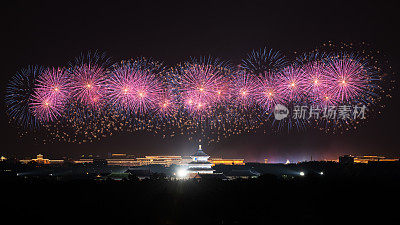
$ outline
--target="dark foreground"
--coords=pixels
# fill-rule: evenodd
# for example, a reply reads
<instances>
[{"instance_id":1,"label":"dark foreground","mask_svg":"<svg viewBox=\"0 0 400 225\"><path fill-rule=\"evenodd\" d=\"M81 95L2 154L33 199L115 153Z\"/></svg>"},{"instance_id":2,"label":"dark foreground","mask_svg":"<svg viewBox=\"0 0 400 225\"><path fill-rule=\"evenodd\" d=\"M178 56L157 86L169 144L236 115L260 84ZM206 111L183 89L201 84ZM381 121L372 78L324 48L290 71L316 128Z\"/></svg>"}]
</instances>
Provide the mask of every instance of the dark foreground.
<instances>
[{"instance_id":1,"label":"dark foreground","mask_svg":"<svg viewBox=\"0 0 400 225\"><path fill-rule=\"evenodd\" d=\"M341 177L325 175L320 177L314 176L302 177L286 180L273 175L263 175L256 179L224 181L212 180L202 180L174 181L161 179L112 181L94 181L88 180L62 181L42 179L3 178L1 183L2 209L1 214L3 218L12 218L13 224L147 224L276 224L280 223L307 224L345 223L350 222L358 223L374 220L377 224L394 223L400 219L398 213L400 184L397 177L381 177L377 174L369 176L354 174Z\"/></svg>"}]
</instances>

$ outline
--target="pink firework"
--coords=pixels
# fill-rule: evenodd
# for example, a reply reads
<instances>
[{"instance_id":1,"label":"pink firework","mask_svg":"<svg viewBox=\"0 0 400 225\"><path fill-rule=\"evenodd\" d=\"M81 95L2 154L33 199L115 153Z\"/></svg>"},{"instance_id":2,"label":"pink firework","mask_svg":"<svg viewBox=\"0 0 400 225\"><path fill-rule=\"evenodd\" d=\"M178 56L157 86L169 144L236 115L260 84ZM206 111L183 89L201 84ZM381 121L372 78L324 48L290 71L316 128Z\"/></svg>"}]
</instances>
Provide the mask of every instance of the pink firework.
<instances>
[{"instance_id":1,"label":"pink firework","mask_svg":"<svg viewBox=\"0 0 400 225\"><path fill-rule=\"evenodd\" d=\"M325 72L325 63L321 60L308 62L301 66L304 73L304 93L307 97L308 101L314 104L326 105L332 103L333 99L327 91L328 86L329 84L328 79L325 75L324 70Z\"/></svg>"},{"instance_id":2,"label":"pink firework","mask_svg":"<svg viewBox=\"0 0 400 225\"><path fill-rule=\"evenodd\" d=\"M325 73L329 80L328 90L327 91L331 97L336 101L342 103L356 103L363 100L370 94L372 89L371 82L372 77L365 66L356 57L346 56L341 56L343 57L334 58L329 61L326 66Z\"/></svg>"},{"instance_id":3,"label":"pink firework","mask_svg":"<svg viewBox=\"0 0 400 225\"><path fill-rule=\"evenodd\" d=\"M181 94L182 100L185 108L193 112L200 112L217 106L219 102L225 101L229 94L228 89L228 84L226 74L228 70L217 62L210 62L188 63L180 68L178 80L178 88Z\"/></svg>"},{"instance_id":4,"label":"pink firework","mask_svg":"<svg viewBox=\"0 0 400 225\"><path fill-rule=\"evenodd\" d=\"M107 82L107 92L109 100L112 105L121 109L129 111L133 111L134 103L135 99L134 90L134 72L129 65L122 65L114 68L111 75Z\"/></svg>"},{"instance_id":5,"label":"pink firework","mask_svg":"<svg viewBox=\"0 0 400 225\"><path fill-rule=\"evenodd\" d=\"M177 98L175 94L173 92L171 88L165 88L160 92L159 96L156 101L155 107L155 111L159 116L163 118L165 117L172 116L176 113L178 109Z\"/></svg>"},{"instance_id":6,"label":"pink firework","mask_svg":"<svg viewBox=\"0 0 400 225\"><path fill-rule=\"evenodd\" d=\"M285 68L277 74L277 90L286 101L298 101L302 100L305 96L306 91L305 90L306 85L305 72L301 67L290 66Z\"/></svg>"},{"instance_id":7,"label":"pink firework","mask_svg":"<svg viewBox=\"0 0 400 225\"><path fill-rule=\"evenodd\" d=\"M154 108L161 92L162 91L161 84L156 78L155 75L147 71L136 71L133 77L132 90L132 94L134 99L132 108L133 107L134 111L140 113L144 113Z\"/></svg>"},{"instance_id":8,"label":"pink firework","mask_svg":"<svg viewBox=\"0 0 400 225\"><path fill-rule=\"evenodd\" d=\"M324 107L336 105L338 104L338 102L337 100L331 92L327 89L323 90L322 89L319 93L319 97L314 103L318 104L319 105ZM327 87L328 88L329 88L328 84Z\"/></svg>"},{"instance_id":9,"label":"pink firework","mask_svg":"<svg viewBox=\"0 0 400 225\"><path fill-rule=\"evenodd\" d=\"M156 107L158 96L162 92L161 84L152 73L148 70L141 68L134 64L128 62L114 69L108 82L108 96L112 104L129 112L140 113L144 113Z\"/></svg>"},{"instance_id":10,"label":"pink firework","mask_svg":"<svg viewBox=\"0 0 400 225\"><path fill-rule=\"evenodd\" d=\"M60 68L48 68L39 76L31 101L31 109L33 110L33 114L40 120L46 122L52 121L62 114L61 113L65 110L65 105L69 97L70 88L67 74L65 70Z\"/></svg>"},{"instance_id":11,"label":"pink firework","mask_svg":"<svg viewBox=\"0 0 400 225\"><path fill-rule=\"evenodd\" d=\"M276 78L274 73L270 72L266 72L264 76L258 79L257 91L255 93L255 99L258 105L260 105L265 111L269 111L277 104L282 104L283 100L279 91L278 90L275 78Z\"/></svg>"},{"instance_id":12,"label":"pink firework","mask_svg":"<svg viewBox=\"0 0 400 225\"><path fill-rule=\"evenodd\" d=\"M94 64L88 64L84 63L73 67L70 72L71 82L71 88L73 96L76 100L87 106L96 107L100 106L104 102L106 95L106 72L104 68L98 65Z\"/></svg>"},{"instance_id":13,"label":"pink firework","mask_svg":"<svg viewBox=\"0 0 400 225\"><path fill-rule=\"evenodd\" d=\"M244 71L237 71L233 79L232 80L232 87L231 92L238 107L243 107L245 108L250 107L254 105L257 92L259 88L258 86L259 84L254 76Z\"/></svg>"}]
</instances>

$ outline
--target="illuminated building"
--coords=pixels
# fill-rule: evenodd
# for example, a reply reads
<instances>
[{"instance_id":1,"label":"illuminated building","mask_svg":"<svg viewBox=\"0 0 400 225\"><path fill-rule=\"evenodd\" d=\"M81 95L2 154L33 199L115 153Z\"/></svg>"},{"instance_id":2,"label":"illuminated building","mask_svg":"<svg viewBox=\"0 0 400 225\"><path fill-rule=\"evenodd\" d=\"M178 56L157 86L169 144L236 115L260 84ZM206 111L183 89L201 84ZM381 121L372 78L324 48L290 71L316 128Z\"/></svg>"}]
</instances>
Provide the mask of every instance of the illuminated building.
<instances>
[{"instance_id":1,"label":"illuminated building","mask_svg":"<svg viewBox=\"0 0 400 225\"><path fill-rule=\"evenodd\" d=\"M268 159L266 157L264 160L265 165L266 164L268 163Z\"/></svg>"},{"instance_id":2,"label":"illuminated building","mask_svg":"<svg viewBox=\"0 0 400 225\"><path fill-rule=\"evenodd\" d=\"M123 153L112 153L111 156L113 158L128 158L126 157L130 158L129 157L127 154Z\"/></svg>"},{"instance_id":3,"label":"illuminated building","mask_svg":"<svg viewBox=\"0 0 400 225\"><path fill-rule=\"evenodd\" d=\"M345 155L339 157L339 163L345 164L360 163L379 162L398 162L399 160L400 159L388 158L387 158L383 156L369 156L371 155L363 156L359 156Z\"/></svg>"},{"instance_id":4,"label":"illuminated building","mask_svg":"<svg viewBox=\"0 0 400 225\"><path fill-rule=\"evenodd\" d=\"M399 159L392 159L381 156L355 156L354 159L354 163L361 163L378 162L392 162L399 161Z\"/></svg>"},{"instance_id":5,"label":"illuminated building","mask_svg":"<svg viewBox=\"0 0 400 225\"><path fill-rule=\"evenodd\" d=\"M180 165L188 165L192 160L193 159L189 156L183 156L181 161Z\"/></svg>"},{"instance_id":6,"label":"illuminated building","mask_svg":"<svg viewBox=\"0 0 400 225\"><path fill-rule=\"evenodd\" d=\"M172 165L188 165L194 161L193 158L194 155L189 157L176 156L172 155L168 156L148 156L135 158L133 156L122 153L115 153L110 155L106 160L108 165L113 166L125 166L130 167L137 166L160 165L167 167L169 167ZM207 156L207 160L211 166L218 165L245 165L244 159L231 159L215 158L209 159L207 154L200 150L201 153L195 152L199 154L203 154ZM75 163L80 164L89 163L93 163L94 157L90 154L87 158L83 155L81 159L73 161Z\"/></svg>"},{"instance_id":7,"label":"illuminated building","mask_svg":"<svg viewBox=\"0 0 400 225\"><path fill-rule=\"evenodd\" d=\"M212 158L208 160L212 163L212 166L217 165L245 165L244 160L245 159L230 159L216 158Z\"/></svg>"},{"instance_id":8,"label":"illuminated building","mask_svg":"<svg viewBox=\"0 0 400 225\"><path fill-rule=\"evenodd\" d=\"M131 156L129 156L125 154L113 154L108 158L104 160L106 160L108 165L115 166L137 166L158 165L162 165L168 167L172 165L173 164L180 165L182 162L182 157L180 156L146 156L143 158L135 158ZM82 158L78 160L73 161L76 163L93 163L94 158Z\"/></svg>"},{"instance_id":9,"label":"illuminated building","mask_svg":"<svg viewBox=\"0 0 400 225\"><path fill-rule=\"evenodd\" d=\"M173 164L180 165L182 161L182 157L180 156L145 156L145 158L136 158L140 166L149 165L162 165L168 167L172 165Z\"/></svg>"},{"instance_id":10,"label":"illuminated building","mask_svg":"<svg viewBox=\"0 0 400 225\"><path fill-rule=\"evenodd\" d=\"M81 158L81 159L73 161L74 163L78 164L93 163L93 159L89 158Z\"/></svg>"},{"instance_id":11,"label":"illuminated building","mask_svg":"<svg viewBox=\"0 0 400 225\"><path fill-rule=\"evenodd\" d=\"M192 160L193 161L188 164L188 176L190 177L194 177L198 174L213 174L214 170L210 167L212 167L212 163L208 161L209 156L201 149L201 145L199 145L199 149L194 153L196 154L191 155Z\"/></svg>"},{"instance_id":12,"label":"illuminated building","mask_svg":"<svg viewBox=\"0 0 400 225\"><path fill-rule=\"evenodd\" d=\"M59 164L64 163L64 160L55 160L47 159L43 158L43 155L42 154L38 154L37 157L38 158L25 160L20 160L21 163L26 164L30 162L35 162L39 164Z\"/></svg>"},{"instance_id":13,"label":"illuminated building","mask_svg":"<svg viewBox=\"0 0 400 225\"><path fill-rule=\"evenodd\" d=\"M139 162L135 159L128 159L120 158L116 159L110 158L112 159L106 159L108 165L115 166L140 166L140 162Z\"/></svg>"},{"instance_id":14,"label":"illuminated building","mask_svg":"<svg viewBox=\"0 0 400 225\"><path fill-rule=\"evenodd\" d=\"M133 156L125 154L126 153L113 153L110 157L106 159L108 165L115 166L128 166L126 167L135 166L140 166L140 164Z\"/></svg>"},{"instance_id":15,"label":"illuminated building","mask_svg":"<svg viewBox=\"0 0 400 225\"><path fill-rule=\"evenodd\" d=\"M1 156L0 159L0 161L4 161L8 159L7 158L3 156Z\"/></svg>"},{"instance_id":16,"label":"illuminated building","mask_svg":"<svg viewBox=\"0 0 400 225\"><path fill-rule=\"evenodd\" d=\"M80 164L93 163L93 155L87 155L89 156L82 155L80 159L78 160L74 160L73 162L77 164Z\"/></svg>"}]
</instances>

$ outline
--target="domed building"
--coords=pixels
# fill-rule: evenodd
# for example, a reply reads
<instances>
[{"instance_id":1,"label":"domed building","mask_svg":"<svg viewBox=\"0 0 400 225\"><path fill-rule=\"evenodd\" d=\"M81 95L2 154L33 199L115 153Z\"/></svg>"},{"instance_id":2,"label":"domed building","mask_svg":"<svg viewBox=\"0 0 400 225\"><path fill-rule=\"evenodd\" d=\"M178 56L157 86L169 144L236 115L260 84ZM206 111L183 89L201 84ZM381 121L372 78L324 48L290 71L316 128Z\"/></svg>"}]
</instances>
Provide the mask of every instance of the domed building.
<instances>
[{"instance_id":1,"label":"domed building","mask_svg":"<svg viewBox=\"0 0 400 225\"><path fill-rule=\"evenodd\" d=\"M202 150L201 145L199 145L199 149L192 155L190 156L192 160L188 165L188 176L190 177L194 177L198 174L213 174L214 170L210 167L212 167L212 163L208 161L209 155L208 155Z\"/></svg>"}]
</instances>

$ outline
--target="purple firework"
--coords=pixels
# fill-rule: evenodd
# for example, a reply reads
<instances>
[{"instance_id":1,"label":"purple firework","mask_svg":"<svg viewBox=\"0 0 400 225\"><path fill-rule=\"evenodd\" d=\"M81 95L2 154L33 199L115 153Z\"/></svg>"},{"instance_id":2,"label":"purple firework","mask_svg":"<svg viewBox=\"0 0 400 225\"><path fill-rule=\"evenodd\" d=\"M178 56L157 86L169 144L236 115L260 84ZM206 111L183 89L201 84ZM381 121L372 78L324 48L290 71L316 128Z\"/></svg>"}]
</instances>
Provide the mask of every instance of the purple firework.
<instances>
[{"instance_id":1,"label":"purple firework","mask_svg":"<svg viewBox=\"0 0 400 225\"><path fill-rule=\"evenodd\" d=\"M112 72L108 81L107 82L107 89L108 97L112 105L128 111L133 111L135 97L133 93L134 84L133 74L134 72L131 67L127 64L123 64L120 66L116 66Z\"/></svg>"},{"instance_id":2,"label":"purple firework","mask_svg":"<svg viewBox=\"0 0 400 225\"><path fill-rule=\"evenodd\" d=\"M258 79L257 91L255 93L255 99L258 105L260 105L265 111L269 111L277 104L282 104L283 100L281 94L278 90L275 73L267 72L264 76Z\"/></svg>"},{"instance_id":3,"label":"purple firework","mask_svg":"<svg viewBox=\"0 0 400 225\"><path fill-rule=\"evenodd\" d=\"M15 74L10 81L6 88L5 102L7 107L7 113L13 121L25 128L29 128L32 129L37 128L38 122L37 118L33 114L31 109L32 97L35 87L37 77L42 74L44 69L39 66L29 66L26 68L22 69Z\"/></svg>"},{"instance_id":4,"label":"purple firework","mask_svg":"<svg viewBox=\"0 0 400 225\"><path fill-rule=\"evenodd\" d=\"M255 98L258 90L259 89L258 84L258 83L255 77L249 73L245 71L237 71L235 74L234 78L232 80L232 87L231 92L238 107L243 107L245 108L253 106L255 102Z\"/></svg>"},{"instance_id":5,"label":"purple firework","mask_svg":"<svg viewBox=\"0 0 400 225\"><path fill-rule=\"evenodd\" d=\"M258 50L253 50L251 53L250 52L244 60L243 58L240 68L256 76L262 76L266 73L271 72L277 72L289 64L285 57L281 52L270 49L265 48Z\"/></svg>"},{"instance_id":6,"label":"purple firework","mask_svg":"<svg viewBox=\"0 0 400 225\"><path fill-rule=\"evenodd\" d=\"M138 66L134 63L128 62L116 67L111 74L111 78L107 81L109 100L110 98L112 104L130 112L139 113L144 113L155 108L160 94L162 92L161 83L150 70Z\"/></svg>"},{"instance_id":7,"label":"purple firework","mask_svg":"<svg viewBox=\"0 0 400 225\"><path fill-rule=\"evenodd\" d=\"M355 57L347 56L343 56L329 60L326 66L325 70L325 74L328 78L328 93L335 101L343 103L353 103L362 102L370 95L373 88L372 82L373 78L372 74L369 72L367 67L359 60Z\"/></svg>"},{"instance_id":8,"label":"purple firework","mask_svg":"<svg viewBox=\"0 0 400 225\"><path fill-rule=\"evenodd\" d=\"M172 116L177 112L178 108L177 98L175 94L173 92L171 88L163 88L163 89L160 93L156 101L155 108L156 113L161 117L165 117Z\"/></svg>"},{"instance_id":9,"label":"purple firework","mask_svg":"<svg viewBox=\"0 0 400 225\"><path fill-rule=\"evenodd\" d=\"M71 82L71 90L74 97L77 101L82 103L83 105L95 107L99 106L105 100L106 94L106 84L105 86L106 78L106 72L104 68L98 65L94 64L88 64L84 63L86 64L78 65L73 67L70 72Z\"/></svg>"},{"instance_id":10,"label":"purple firework","mask_svg":"<svg viewBox=\"0 0 400 225\"><path fill-rule=\"evenodd\" d=\"M65 108L65 105L70 95L70 88L67 74L66 70L60 68L56 68L52 67L45 70L38 78L31 100L31 108L35 116L38 120L46 122L52 121L61 115Z\"/></svg>"},{"instance_id":11,"label":"purple firework","mask_svg":"<svg viewBox=\"0 0 400 225\"><path fill-rule=\"evenodd\" d=\"M216 60L209 60L206 61L202 60L199 62L187 63L180 67L177 77L178 88L180 92L184 107L190 111L195 112L202 112L207 109L215 107L219 103L226 100L229 94L228 89L227 75L227 70L221 63Z\"/></svg>"},{"instance_id":12,"label":"purple firework","mask_svg":"<svg viewBox=\"0 0 400 225\"><path fill-rule=\"evenodd\" d=\"M306 75L304 71L301 67L295 66L290 66L285 68L277 74L277 91L282 95L283 99L290 102L293 101L298 101L304 98L305 94L306 81L305 76Z\"/></svg>"},{"instance_id":13,"label":"purple firework","mask_svg":"<svg viewBox=\"0 0 400 225\"><path fill-rule=\"evenodd\" d=\"M320 61L312 61L303 65L302 68L305 74L304 79L304 91L307 96L309 102L316 104L324 105L331 104L332 99L327 91L329 83L329 79L326 77L324 72L325 68L325 63Z\"/></svg>"},{"instance_id":14,"label":"purple firework","mask_svg":"<svg viewBox=\"0 0 400 225\"><path fill-rule=\"evenodd\" d=\"M134 75L133 79L132 88L132 92L134 99L133 103L133 108L135 112L144 113L154 108L155 105L161 91L161 86L160 82L156 79L155 75L147 71L137 71Z\"/></svg>"}]
</instances>

